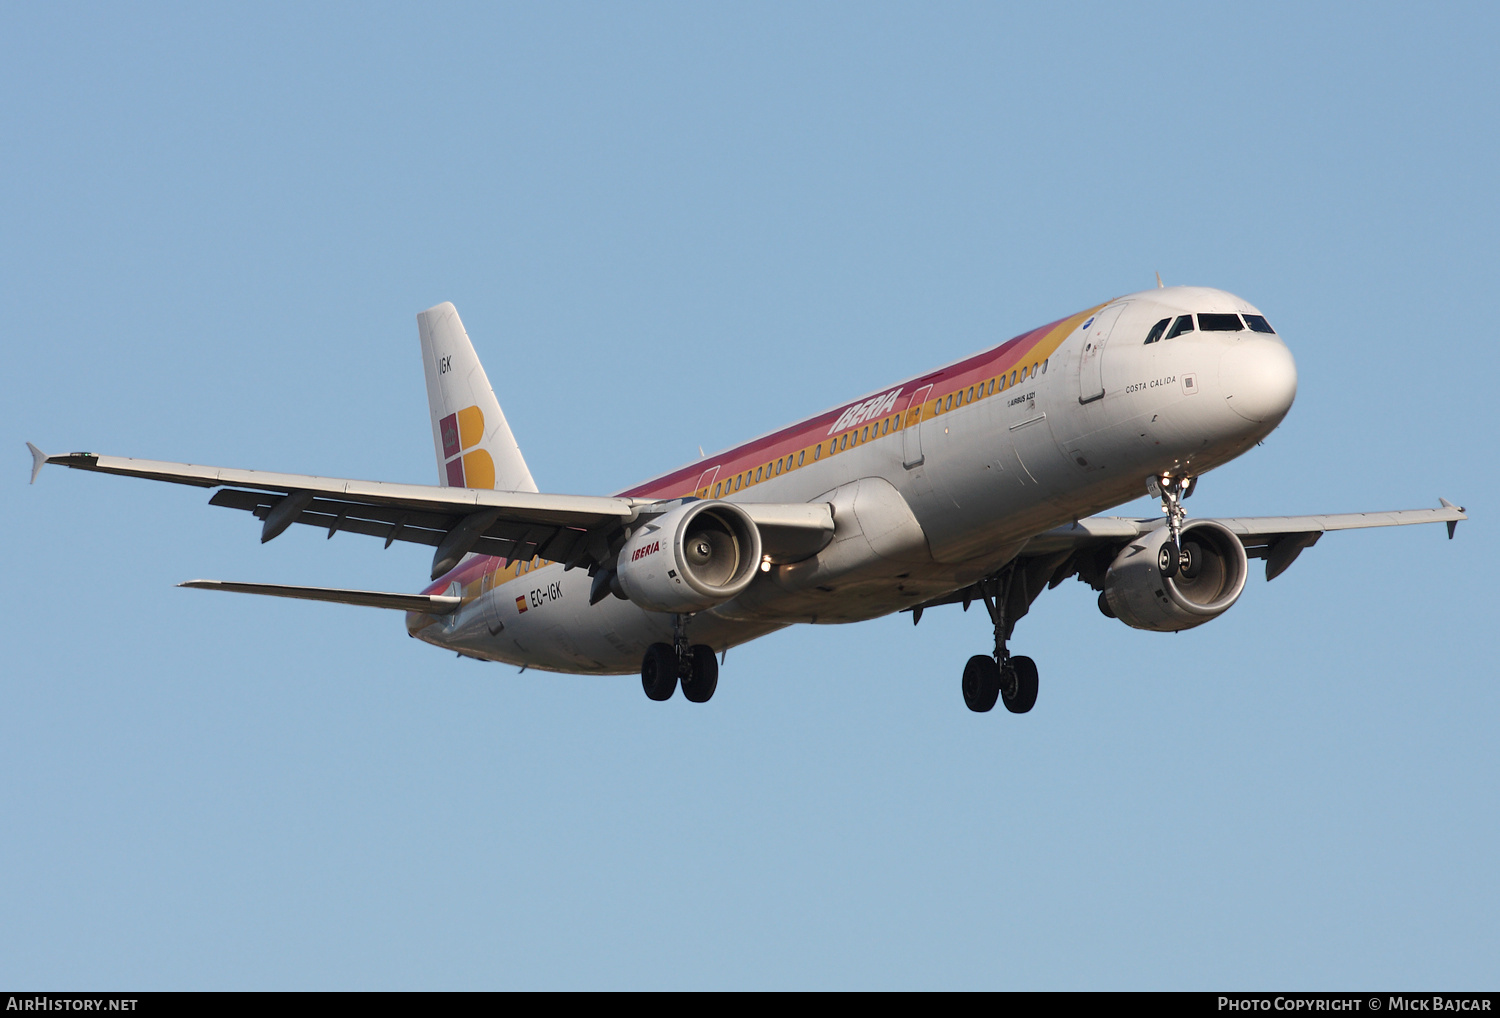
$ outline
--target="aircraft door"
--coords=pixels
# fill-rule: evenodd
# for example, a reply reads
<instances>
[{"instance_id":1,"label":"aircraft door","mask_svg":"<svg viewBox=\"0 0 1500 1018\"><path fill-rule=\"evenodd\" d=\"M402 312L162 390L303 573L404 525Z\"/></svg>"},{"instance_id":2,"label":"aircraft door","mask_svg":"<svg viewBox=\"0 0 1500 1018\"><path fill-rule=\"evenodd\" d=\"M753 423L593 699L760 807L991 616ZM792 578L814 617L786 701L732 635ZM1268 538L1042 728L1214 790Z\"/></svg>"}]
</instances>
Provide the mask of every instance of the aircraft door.
<instances>
[{"instance_id":1,"label":"aircraft door","mask_svg":"<svg viewBox=\"0 0 1500 1018\"><path fill-rule=\"evenodd\" d=\"M923 464L925 460L922 448L920 425L923 413L923 406L933 386L927 385L914 393L903 416L903 466L909 470Z\"/></svg>"},{"instance_id":2,"label":"aircraft door","mask_svg":"<svg viewBox=\"0 0 1500 1018\"><path fill-rule=\"evenodd\" d=\"M699 479L695 492L696 496L703 499L711 498L710 491L719 472L721 466L715 466L703 472Z\"/></svg>"},{"instance_id":3,"label":"aircraft door","mask_svg":"<svg viewBox=\"0 0 1500 1018\"><path fill-rule=\"evenodd\" d=\"M1102 375L1102 353L1114 325L1128 302L1120 302L1107 307L1094 316L1083 337L1084 346L1079 355L1079 404L1085 404L1101 398L1104 394Z\"/></svg>"}]
</instances>

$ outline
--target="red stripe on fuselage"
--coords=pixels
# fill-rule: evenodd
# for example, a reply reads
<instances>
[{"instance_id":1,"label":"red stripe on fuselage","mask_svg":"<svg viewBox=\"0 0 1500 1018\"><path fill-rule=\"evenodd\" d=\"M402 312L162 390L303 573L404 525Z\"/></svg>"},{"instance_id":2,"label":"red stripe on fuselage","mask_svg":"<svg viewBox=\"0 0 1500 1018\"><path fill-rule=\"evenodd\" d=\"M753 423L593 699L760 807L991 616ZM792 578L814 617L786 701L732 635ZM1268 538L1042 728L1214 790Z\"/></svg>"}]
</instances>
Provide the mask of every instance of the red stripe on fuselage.
<instances>
[{"instance_id":1,"label":"red stripe on fuselage","mask_svg":"<svg viewBox=\"0 0 1500 1018\"><path fill-rule=\"evenodd\" d=\"M764 462L818 443L829 437L828 430L846 410L869 398L901 388L902 392L892 413L906 409L906 400L926 385L933 385L935 391L947 392L998 374L1003 363L1009 372L1011 359L1017 359L1056 327L1074 316L1068 316L1022 334L998 346L932 372L883 388L857 400L844 403L828 411L653 479L617 494L628 497L668 499L694 494L694 486L705 470L720 467L720 478L757 467Z\"/></svg>"}]
</instances>

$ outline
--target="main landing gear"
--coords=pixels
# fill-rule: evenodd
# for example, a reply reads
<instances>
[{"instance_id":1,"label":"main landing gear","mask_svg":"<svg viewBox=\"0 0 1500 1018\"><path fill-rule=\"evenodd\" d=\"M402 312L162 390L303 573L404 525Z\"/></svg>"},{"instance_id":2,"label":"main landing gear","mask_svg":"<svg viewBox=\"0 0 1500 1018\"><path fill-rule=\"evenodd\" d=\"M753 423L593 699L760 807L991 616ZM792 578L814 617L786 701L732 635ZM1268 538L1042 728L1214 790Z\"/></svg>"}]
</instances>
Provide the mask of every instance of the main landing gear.
<instances>
[{"instance_id":1,"label":"main landing gear","mask_svg":"<svg viewBox=\"0 0 1500 1018\"><path fill-rule=\"evenodd\" d=\"M1015 570L1012 566L997 576L980 584L981 597L994 625L995 649L993 656L976 655L968 660L963 673L962 690L966 705L974 712L988 712L1000 700L1012 713L1025 713L1031 710L1037 699L1039 684L1038 670L1033 660L1025 656L1011 656L1006 645L1014 624L1006 619L1006 611Z\"/></svg>"},{"instance_id":2,"label":"main landing gear","mask_svg":"<svg viewBox=\"0 0 1500 1018\"><path fill-rule=\"evenodd\" d=\"M641 673L643 689L651 700L662 701L670 699L680 682L683 694L689 701L701 703L709 701L716 689L718 674L718 662L711 647L704 645L689 645L686 634L687 616L676 613L673 617L674 639L672 644L656 643L649 646L643 660Z\"/></svg>"}]
</instances>

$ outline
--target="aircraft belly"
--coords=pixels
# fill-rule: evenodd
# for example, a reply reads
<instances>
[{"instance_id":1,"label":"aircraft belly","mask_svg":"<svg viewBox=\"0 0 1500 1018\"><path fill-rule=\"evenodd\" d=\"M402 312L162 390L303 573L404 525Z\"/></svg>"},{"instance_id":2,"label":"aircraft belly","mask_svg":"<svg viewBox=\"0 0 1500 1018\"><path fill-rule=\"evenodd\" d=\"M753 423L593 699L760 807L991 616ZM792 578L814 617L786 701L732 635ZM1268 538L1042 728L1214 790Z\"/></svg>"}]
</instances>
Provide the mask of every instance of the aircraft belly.
<instances>
[{"instance_id":1,"label":"aircraft belly","mask_svg":"<svg viewBox=\"0 0 1500 1018\"><path fill-rule=\"evenodd\" d=\"M413 636L467 656L541 670L578 674L629 674L638 672L647 647L652 643L672 641L672 616L647 611L611 595L593 606L588 603L592 580L583 569L565 571L560 564L548 564L522 575L469 602L458 612L415 630ZM689 621L689 639L721 650L752 640L782 627L780 623L759 622L748 624L701 613Z\"/></svg>"}]
</instances>

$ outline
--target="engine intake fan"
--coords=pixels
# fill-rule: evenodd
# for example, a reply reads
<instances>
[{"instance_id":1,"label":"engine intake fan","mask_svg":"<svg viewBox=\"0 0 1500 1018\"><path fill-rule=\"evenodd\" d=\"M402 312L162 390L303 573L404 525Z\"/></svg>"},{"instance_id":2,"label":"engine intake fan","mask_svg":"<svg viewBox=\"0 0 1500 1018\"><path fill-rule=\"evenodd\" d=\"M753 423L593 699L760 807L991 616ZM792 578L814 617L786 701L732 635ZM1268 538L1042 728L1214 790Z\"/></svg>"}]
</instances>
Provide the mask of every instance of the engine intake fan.
<instances>
[{"instance_id":1,"label":"engine intake fan","mask_svg":"<svg viewBox=\"0 0 1500 1018\"><path fill-rule=\"evenodd\" d=\"M678 507L636 531L622 547L617 560L618 585L631 602L654 612L684 613L700 611L724 602L742 592L753 581L763 553L759 529L744 510L730 502L705 500Z\"/></svg>"}]
</instances>

